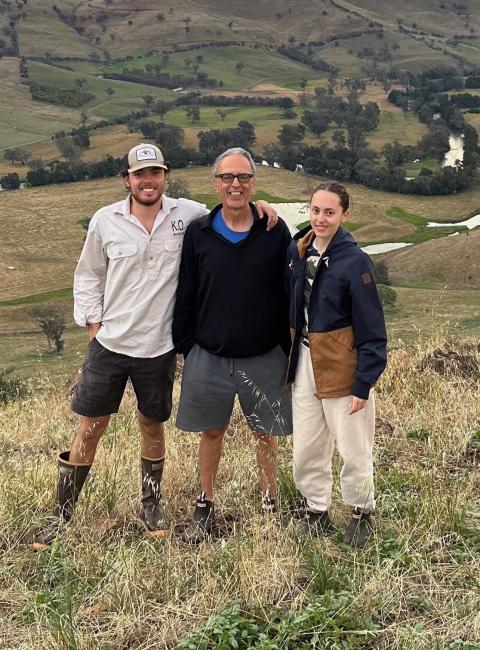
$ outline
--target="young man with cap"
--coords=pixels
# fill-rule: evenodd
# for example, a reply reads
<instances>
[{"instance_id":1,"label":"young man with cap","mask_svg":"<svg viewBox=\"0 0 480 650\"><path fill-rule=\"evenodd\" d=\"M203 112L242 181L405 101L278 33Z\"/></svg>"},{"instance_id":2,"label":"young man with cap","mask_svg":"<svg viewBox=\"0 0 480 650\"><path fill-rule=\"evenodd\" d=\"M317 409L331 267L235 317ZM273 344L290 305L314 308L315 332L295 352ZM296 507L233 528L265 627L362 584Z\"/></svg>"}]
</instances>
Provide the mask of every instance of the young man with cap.
<instances>
[{"instance_id":1,"label":"young man with cap","mask_svg":"<svg viewBox=\"0 0 480 650\"><path fill-rule=\"evenodd\" d=\"M56 507L47 524L35 537L38 545L51 543L63 523L71 518L75 504L94 460L98 443L109 422L111 414L118 411L128 378L132 384L138 402L138 422L141 434L142 493L140 515L147 530L161 533L165 526L160 501L160 490L165 454L164 423L170 416L176 359L171 330L183 235L190 222L208 213L206 206L187 199L174 199L164 195L169 166L158 146L142 143L128 151L122 175L129 195L125 200L100 208L91 219L86 240L74 276L74 317L77 324L87 328L90 341L72 404L73 411L80 415L80 425L68 451L60 453Z\"/></svg>"}]
</instances>

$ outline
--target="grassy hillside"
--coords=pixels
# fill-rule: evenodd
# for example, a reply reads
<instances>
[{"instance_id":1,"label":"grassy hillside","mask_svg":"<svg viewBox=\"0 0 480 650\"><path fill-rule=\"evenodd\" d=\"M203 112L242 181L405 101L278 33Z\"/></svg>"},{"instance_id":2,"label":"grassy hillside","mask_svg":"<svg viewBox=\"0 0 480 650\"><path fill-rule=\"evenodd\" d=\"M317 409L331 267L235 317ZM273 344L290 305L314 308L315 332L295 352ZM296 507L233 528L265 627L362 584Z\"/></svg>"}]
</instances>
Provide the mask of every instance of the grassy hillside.
<instances>
[{"instance_id":1,"label":"grassy hillside","mask_svg":"<svg viewBox=\"0 0 480 650\"><path fill-rule=\"evenodd\" d=\"M392 281L396 284L424 287L456 289L480 288L480 257L477 252L480 244L480 228L470 232L462 233L457 236L422 243L412 248L411 247L387 254L385 258L389 268Z\"/></svg>"},{"instance_id":2,"label":"grassy hillside","mask_svg":"<svg viewBox=\"0 0 480 650\"><path fill-rule=\"evenodd\" d=\"M399 34L397 18L403 21L406 34L399 37L409 39L413 48L440 47L437 57L454 62L449 53L459 54L468 58L477 56L475 41L464 41L455 46L447 40L455 35L470 36L480 29L480 21L475 0L469 0L460 4L448 1L440 3L429 0L401 2L397 0L387 5L379 0L324 0L320 3L311 0L277 1L274 6L265 0L245 0L240 7L231 0L220 5L209 0L186 0L180 4L160 6L152 0L147 0L140 5L126 5L118 0L113 0L107 4L60 0L53 6L42 0L30 0L23 8L16 26L21 53L26 56L43 56L47 51L53 55L87 57L91 54L114 57L141 54L149 50L195 43L215 42L228 40L254 42L279 45L293 36L298 43L323 40L331 36L341 36L368 29L371 20L377 29L382 26L386 34L396 38ZM8 14L16 12L13 8L0 17L0 22L8 22ZM414 65L423 65L417 58Z\"/></svg>"},{"instance_id":3,"label":"grassy hillside","mask_svg":"<svg viewBox=\"0 0 480 650\"><path fill-rule=\"evenodd\" d=\"M214 540L195 548L183 544L178 535L190 517L197 488L197 436L176 432L172 423L167 426L167 463L162 489L173 535L162 539L145 538L136 518L139 488L138 435L131 391L101 442L97 460L79 503L76 517L51 549L36 554L30 549L34 532L53 505L57 450L67 448L77 424L69 409L69 396L44 384L45 393L0 408L0 565L2 605L0 636L2 645L10 650L94 648L174 648L180 639L202 628L210 616L218 615L214 622L182 648L260 648L260 638L253 625L266 629L278 648L299 648L297 641L321 635L312 647L457 650L477 648L480 641L478 625L479 511L479 425L478 381L454 375L443 377L431 370L418 371L424 355L445 342L439 338L419 341L415 348L394 350L377 392L376 480L378 496L376 519L377 532L368 548L355 552L340 542L349 515L339 496L337 458L332 515L338 530L326 539L303 540L298 534L298 521L291 516L299 501L291 480L291 439L280 441L280 513L266 520L260 510L252 437L236 409L226 436L225 452L218 477L217 518L220 528ZM473 344L454 342L457 352L472 354Z\"/></svg>"},{"instance_id":4,"label":"grassy hillside","mask_svg":"<svg viewBox=\"0 0 480 650\"><path fill-rule=\"evenodd\" d=\"M71 129L79 123L79 113L73 109L32 101L29 89L20 83L18 59L10 58L0 59L0 77L1 81L0 104L0 155L3 148L32 143L49 138L55 130L64 129Z\"/></svg>"},{"instance_id":5,"label":"grassy hillside","mask_svg":"<svg viewBox=\"0 0 480 650\"><path fill-rule=\"evenodd\" d=\"M80 222L101 206L123 198L124 194L121 179L111 179L36 188L2 194L0 257L0 367L11 368L23 376L35 376L41 366L58 380L76 369L83 355L86 334L73 324L71 295L72 277L85 234ZM386 311L391 340L410 340L419 329L427 333L436 331L440 322L450 334L459 330L474 337L480 333L480 323L475 316L480 310L479 274L477 260L478 232L433 241L387 256L397 295L397 307ZM380 241L402 241L409 238L415 241L421 236L424 219L451 220L451 214L463 218L480 207L480 188L473 189L462 196L434 197L413 197L378 192L351 184L353 203L351 222L355 225L354 236L362 244ZM260 167L258 171L258 190L267 190L271 201L306 200L310 190L319 180L286 171ZM65 351L61 358L47 353L46 340L28 311L37 304L54 306L64 314L67 324ZM174 172L172 178L186 179L192 196L213 206L216 201L210 169L195 168ZM115 143L111 152L120 154L130 137L134 143L136 135L113 131L108 139ZM439 273L448 280L448 290L443 292L444 282L439 280ZM456 248L463 241L462 250Z\"/></svg>"}]
</instances>

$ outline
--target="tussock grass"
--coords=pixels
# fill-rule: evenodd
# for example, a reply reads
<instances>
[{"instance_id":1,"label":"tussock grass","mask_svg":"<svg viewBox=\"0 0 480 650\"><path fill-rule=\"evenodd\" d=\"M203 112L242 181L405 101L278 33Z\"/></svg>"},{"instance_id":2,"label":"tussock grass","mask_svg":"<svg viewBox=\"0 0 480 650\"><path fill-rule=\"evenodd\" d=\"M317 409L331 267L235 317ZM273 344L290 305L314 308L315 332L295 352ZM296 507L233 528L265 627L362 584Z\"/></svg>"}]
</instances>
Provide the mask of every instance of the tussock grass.
<instances>
[{"instance_id":1,"label":"tussock grass","mask_svg":"<svg viewBox=\"0 0 480 650\"><path fill-rule=\"evenodd\" d=\"M35 554L30 547L34 531L53 504L57 452L68 447L76 425L65 390L54 389L45 378L43 391L24 400L10 403L0 408L0 648L173 648L183 638L182 647L215 648L245 647L304 648L295 639L321 639L312 647L347 648L476 648L480 642L479 593L480 539L478 443L480 436L479 380L419 370L424 355L445 342L440 339L419 340L415 347L393 350L388 368L377 389L378 418L376 457L378 499L376 536L364 551L353 551L340 541L349 515L338 495L338 462L332 515L339 530L327 539L304 540L297 535L297 521L290 516L297 499L290 474L291 440L282 440L280 452L280 514L268 520L261 515L252 437L238 411L234 412L218 477L217 513L223 536L194 548L184 545L177 534L190 515L198 486L197 436L181 433L170 424L167 431L167 461L163 491L173 535L162 539L145 538L136 518L140 479L139 444L133 397L130 392L103 439L96 462L80 500L75 518L50 549ZM263 632L274 645L242 645L241 632L257 641ZM457 350L478 356L478 346L472 340L454 343ZM221 646L216 629L226 636ZM204 624L212 616L217 616L207 629Z\"/></svg>"}]
</instances>

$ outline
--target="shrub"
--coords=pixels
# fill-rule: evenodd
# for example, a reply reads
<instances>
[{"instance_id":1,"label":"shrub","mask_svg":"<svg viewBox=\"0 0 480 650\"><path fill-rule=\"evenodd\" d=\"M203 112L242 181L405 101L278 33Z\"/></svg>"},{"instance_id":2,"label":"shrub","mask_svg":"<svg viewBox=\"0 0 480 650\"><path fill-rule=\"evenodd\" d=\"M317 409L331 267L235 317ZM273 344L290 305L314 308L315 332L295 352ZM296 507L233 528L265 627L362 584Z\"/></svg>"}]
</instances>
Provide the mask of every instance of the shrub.
<instances>
[{"instance_id":1,"label":"shrub","mask_svg":"<svg viewBox=\"0 0 480 650\"><path fill-rule=\"evenodd\" d=\"M23 380L17 377L9 377L7 370L0 370L0 404L4 404L10 401L13 401L28 394L29 392L27 385Z\"/></svg>"}]
</instances>

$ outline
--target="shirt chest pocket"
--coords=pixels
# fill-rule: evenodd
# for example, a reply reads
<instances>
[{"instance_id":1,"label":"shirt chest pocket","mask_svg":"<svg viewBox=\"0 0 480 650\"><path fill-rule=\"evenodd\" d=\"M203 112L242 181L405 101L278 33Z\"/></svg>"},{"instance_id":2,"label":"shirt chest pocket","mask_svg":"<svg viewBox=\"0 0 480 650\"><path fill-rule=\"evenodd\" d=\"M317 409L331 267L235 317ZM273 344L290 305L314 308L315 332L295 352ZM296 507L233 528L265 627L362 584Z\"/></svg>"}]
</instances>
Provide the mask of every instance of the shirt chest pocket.
<instances>
[{"instance_id":1,"label":"shirt chest pocket","mask_svg":"<svg viewBox=\"0 0 480 650\"><path fill-rule=\"evenodd\" d=\"M136 256L137 250L137 243L131 244L110 244L107 248L107 255L110 260L121 260L125 258L130 258Z\"/></svg>"},{"instance_id":2,"label":"shirt chest pocket","mask_svg":"<svg viewBox=\"0 0 480 650\"><path fill-rule=\"evenodd\" d=\"M148 257L149 263L149 267L157 272L163 273L167 273L175 271L178 269L180 261L182 244L182 238L179 237L174 239L169 239L153 242L151 243Z\"/></svg>"},{"instance_id":3,"label":"shirt chest pocket","mask_svg":"<svg viewBox=\"0 0 480 650\"><path fill-rule=\"evenodd\" d=\"M114 278L121 278L126 281L128 277L129 282L136 280L139 272L139 261L137 253L138 249L136 242L126 244L112 244L108 245L106 250L109 262L109 274Z\"/></svg>"}]
</instances>

